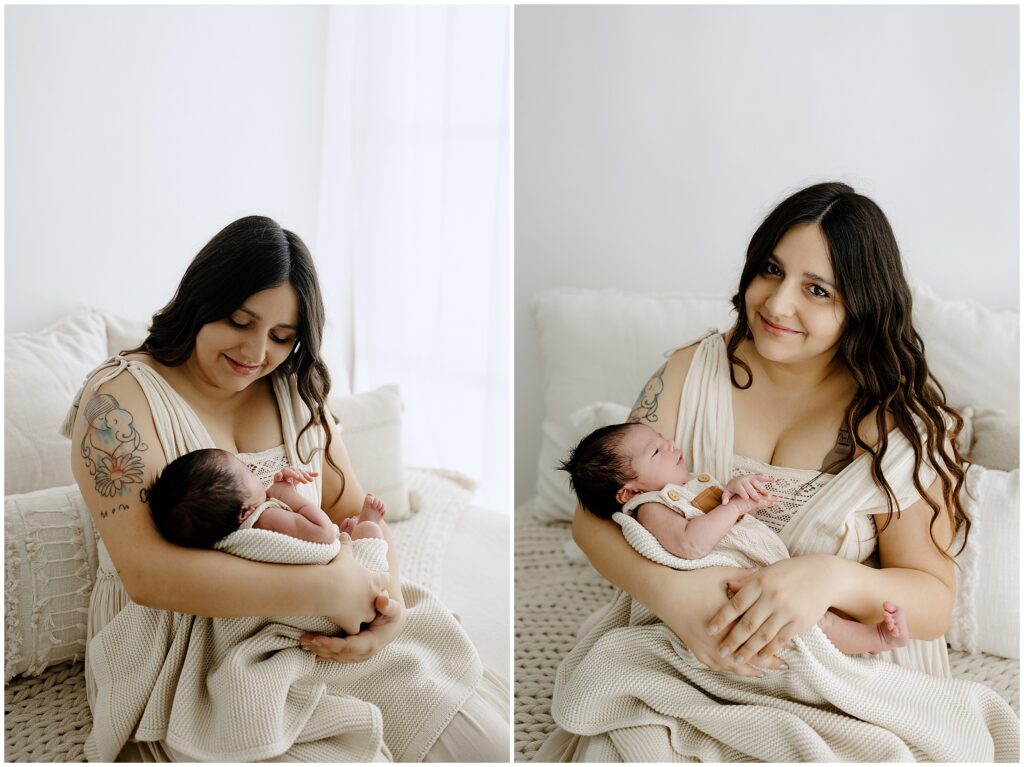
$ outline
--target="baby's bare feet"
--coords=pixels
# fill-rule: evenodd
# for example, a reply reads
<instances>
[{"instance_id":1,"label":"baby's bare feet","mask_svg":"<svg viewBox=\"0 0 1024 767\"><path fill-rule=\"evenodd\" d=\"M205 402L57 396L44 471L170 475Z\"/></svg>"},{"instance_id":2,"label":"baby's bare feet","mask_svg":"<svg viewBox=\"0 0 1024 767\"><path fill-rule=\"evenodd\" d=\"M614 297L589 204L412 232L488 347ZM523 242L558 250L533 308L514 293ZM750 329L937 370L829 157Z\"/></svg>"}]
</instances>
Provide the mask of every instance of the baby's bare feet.
<instances>
[{"instance_id":1,"label":"baby's bare feet","mask_svg":"<svg viewBox=\"0 0 1024 767\"><path fill-rule=\"evenodd\" d=\"M887 601L883 603L884 616L882 621L877 624L876 628L884 646L891 649L907 646L909 639L909 635L905 613L902 607Z\"/></svg>"},{"instance_id":2,"label":"baby's bare feet","mask_svg":"<svg viewBox=\"0 0 1024 767\"><path fill-rule=\"evenodd\" d=\"M383 519L386 509L385 504L381 500L371 493L367 493L359 517L359 522L369 522L378 523Z\"/></svg>"}]
</instances>

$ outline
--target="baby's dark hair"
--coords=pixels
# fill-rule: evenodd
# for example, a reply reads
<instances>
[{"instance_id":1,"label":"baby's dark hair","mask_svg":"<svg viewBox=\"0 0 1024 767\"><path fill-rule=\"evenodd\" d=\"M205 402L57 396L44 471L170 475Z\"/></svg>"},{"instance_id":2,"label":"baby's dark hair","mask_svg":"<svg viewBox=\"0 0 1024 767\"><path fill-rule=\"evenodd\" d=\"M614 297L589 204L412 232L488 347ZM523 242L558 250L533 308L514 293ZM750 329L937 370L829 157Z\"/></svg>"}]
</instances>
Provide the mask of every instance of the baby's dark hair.
<instances>
[{"instance_id":1,"label":"baby's dark hair","mask_svg":"<svg viewBox=\"0 0 1024 767\"><path fill-rule=\"evenodd\" d=\"M158 530L165 539L178 545L195 548L211 548L214 543L237 529L239 525L238 516L246 500L246 490L230 467L231 454L219 449L202 449L184 454L166 466L151 488L149 500L152 518Z\"/></svg>"},{"instance_id":2,"label":"baby's dark hair","mask_svg":"<svg viewBox=\"0 0 1024 767\"><path fill-rule=\"evenodd\" d=\"M570 483L579 500L586 508L600 517L610 519L615 512L622 509L616 496L621 487L636 477L629 458L619 453L618 449L627 430L638 424L625 423L602 427L585 436L570 452L569 456L558 468L570 474Z\"/></svg>"}]
</instances>

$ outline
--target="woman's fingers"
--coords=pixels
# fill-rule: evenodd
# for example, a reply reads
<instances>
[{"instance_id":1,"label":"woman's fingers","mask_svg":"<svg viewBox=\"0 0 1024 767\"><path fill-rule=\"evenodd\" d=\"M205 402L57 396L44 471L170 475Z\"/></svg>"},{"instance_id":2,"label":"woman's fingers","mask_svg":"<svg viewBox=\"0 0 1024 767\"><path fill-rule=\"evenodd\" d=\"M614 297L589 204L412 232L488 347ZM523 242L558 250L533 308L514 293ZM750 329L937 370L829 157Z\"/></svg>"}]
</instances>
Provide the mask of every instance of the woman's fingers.
<instances>
[{"instance_id":1,"label":"woman's fingers","mask_svg":"<svg viewBox=\"0 0 1024 767\"><path fill-rule=\"evenodd\" d=\"M778 657L776 655L789 647L790 643L797 635L797 628L795 623L790 622L781 628L774 638L761 649L758 654L758 663L763 656L768 656L769 659ZM779 664L784 663L779 659Z\"/></svg>"},{"instance_id":2,"label":"woman's fingers","mask_svg":"<svg viewBox=\"0 0 1024 767\"><path fill-rule=\"evenodd\" d=\"M344 637L314 637L311 642L302 647L315 653L315 657L319 660L328 660L341 663L361 662L372 657L375 651L373 639L360 633Z\"/></svg>"},{"instance_id":3,"label":"woman's fingers","mask_svg":"<svg viewBox=\"0 0 1024 767\"><path fill-rule=\"evenodd\" d=\"M759 654L778 634L781 629L787 624L785 618L769 615L750 635L748 639L738 646L732 653L737 663L755 659ZM752 621L757 619L752 617Z\"/></svg>"},{"instance_id":4,"label":"woman's fingers","mask_svg":"<svg viewBox=\"0 0 1024 767\"><path fill-rule=\"evenodd\" d=\"M757 570L751 570L750 574L731 579L726 582L729 590L735 592L722 608L714 615L708 626L709 633L716 636L724 635L723 629L733 623L737 618L745 613L757 600L760 594L760 589L754 584L747 584L748 578Z\"/></svg>"}]
</instances>

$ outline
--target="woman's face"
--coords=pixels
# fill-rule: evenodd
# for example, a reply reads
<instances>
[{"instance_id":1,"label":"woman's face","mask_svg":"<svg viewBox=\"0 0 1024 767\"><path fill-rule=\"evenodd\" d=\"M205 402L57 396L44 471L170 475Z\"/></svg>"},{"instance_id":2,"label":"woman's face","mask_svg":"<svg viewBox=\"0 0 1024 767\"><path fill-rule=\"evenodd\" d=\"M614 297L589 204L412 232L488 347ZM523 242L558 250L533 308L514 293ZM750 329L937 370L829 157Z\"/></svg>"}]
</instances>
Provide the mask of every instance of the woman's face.
<instances>
[{"instance_id":1,"label":"woman's face","mask_svg":"<svg viewBox=\"0 0 1024 767\"><path fill-rule=\"evenodd\" d=\"M200 328L193 353L189 361L209 383L229 391L240 391L259 378L272 372L288 357L295 344L300 321L299 302L297 294L292 285L287 283L256 293L249 297L225 319L208 323Z\"/></svg>"},{"instance_id":2,"label":"woman's face","mask_svg":"<svg viewBox=\"0 0 1024 767\"><path fill-rule=\"evenodd\" d=\"M846 313L835 287L835 279L823 233L817 224L796 225L780 239L761 272L750 282L744 297L748 320L757 352L766 359L781 363L797 363L810 361L825 355L831 357L843 331Z\"/></svg>"}]
</instances>

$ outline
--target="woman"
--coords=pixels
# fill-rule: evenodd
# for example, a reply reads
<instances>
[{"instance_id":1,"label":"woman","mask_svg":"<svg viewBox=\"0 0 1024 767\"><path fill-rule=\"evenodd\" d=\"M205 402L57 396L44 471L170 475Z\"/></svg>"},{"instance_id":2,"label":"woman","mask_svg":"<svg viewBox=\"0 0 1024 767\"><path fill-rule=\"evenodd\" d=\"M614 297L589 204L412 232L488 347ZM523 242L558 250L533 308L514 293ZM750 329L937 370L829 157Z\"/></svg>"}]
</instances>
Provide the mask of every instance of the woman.
<instances>
[{"instance_id":1,"label":"woman","mask_svg":"<svg viewBox=\"0 0 1024 767\"><path fill-rule=\"evenodd\" d=\"M600 573L626 593L628 625L639 625L638 612L649 611L650 623L666 626L708 668L756 678L784 665L776 655L833 607L866 624L880 622L885 599L905 607L912 640L909 647L889 653L891 661L943 677L951 675L942 635L949 622L955 595L954 566L950 550L955 534L970 528L958 495L965 478L954 441L963 420L945 404L941 388L929 375L922 343L911 322L911 299L893 232L880 208L841 183L824 183L797 192L773 210L752 237L734 304L738 320L729 332L676 351L646 384L630 416L678 443L695 469L730 475L761 473L777 478L771 490L782 502L757 514L785 539L793 557L756 572L719 567L683 573L651 563L632 550L617 526L577 507L572 535ZM614 739L578 738L557 729L537 755L538 760L613 758ZM553 707L556 717L567 702L573 674L610 623L587 626L574 653L560 669ZM849 485L856 473L862 474L860 505L827 502L828 492Z\"/></svg>"},{"instance_id":2,"label":"woman","mask_svg":"<svg viewBox=\"0 0 1024 767\"><path fill-rule=\"evenodd\" d=\"M390 574L371 574L345 555L324 566L288 566L253 562L216 551L186 549L164 542L152 524L146 500L149 487L162 468L179 454L202 447L218 447L236 453L266 479L287 464L320 470L316 499L336 523L358 512L365 498L326 404L331 378L319 355L325 313L313 260L299 237L269 219L252 215L228 225L203 248L189 266L171 302L155 316L149 334L140 347L106 362L90 377L69 416L75 477L100 535L101 566L90 604L89 640L115 617L128 599L156 609L210 617L320 615L346 625L370 624L363 631L347 637L303 636L301 647L321 660L344 664L365 661L373 694L361 696L378 707L384 716L383 748L378 758L474 761L508 759L504 688L490 673L480 678L479 662L470 646L433 678L397 665L409 643L431 644L431 621L453 620L428 593L400 580L398 557L386 525L382 525L389 544ZM179 760L188 757L161 741L131 741L119 755L124 760ZM404 705L401 689L415 690L435 700L430 714L421 717ZM86 662L87 688L94 713L97 693L92 667Z\"/></svg>"}]
</instances>

